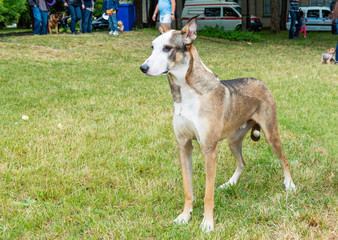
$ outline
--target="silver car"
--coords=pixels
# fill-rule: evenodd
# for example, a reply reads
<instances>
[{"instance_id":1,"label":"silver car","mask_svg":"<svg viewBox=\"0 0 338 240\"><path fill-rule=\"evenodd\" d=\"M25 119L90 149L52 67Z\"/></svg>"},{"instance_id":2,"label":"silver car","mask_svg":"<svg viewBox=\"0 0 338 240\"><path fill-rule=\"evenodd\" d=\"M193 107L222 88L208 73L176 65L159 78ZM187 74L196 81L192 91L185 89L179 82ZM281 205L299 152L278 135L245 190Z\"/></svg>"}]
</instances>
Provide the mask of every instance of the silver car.
<instances>
[{"instance_id":1,"label":"silver car","mask_svg":"<svg viewBox=\"0 0 338 240\"><path fill-rule=\"evenodd\" d=\"M329 16L331 12L329 7L309 6L305 6L307 7L300 7L300 8L305 14L305 18L307 19L306 26L306 30L309 31L331 31L331 18L329 18ZM289 31L290 27L291 18L289 13L287 20L287 22L286 26Z\"/></svg>"}]
</instances>

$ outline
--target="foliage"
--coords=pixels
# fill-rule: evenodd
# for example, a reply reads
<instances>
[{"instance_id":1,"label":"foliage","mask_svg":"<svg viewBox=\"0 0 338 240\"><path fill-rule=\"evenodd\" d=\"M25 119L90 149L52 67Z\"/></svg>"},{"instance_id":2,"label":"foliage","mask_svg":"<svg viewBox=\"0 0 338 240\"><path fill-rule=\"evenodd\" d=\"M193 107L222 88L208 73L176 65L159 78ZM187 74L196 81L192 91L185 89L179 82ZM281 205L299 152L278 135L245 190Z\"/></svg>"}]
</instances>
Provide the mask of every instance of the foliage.
<instances>
[{"instance_id":1,"label":"foliage","mask_svg":"<svg viewBox=\"0 0 338 240\"><path fill-rule=\"evenodd\" d=\"M253 32L246 32L234 30L226 31L225 32L224 27L219 27L217 24L216 27L206 26L201 30L198 31L199 35L224 39L227 39L233 41L245 41L256 42L260 41L260 37Z\"/></svg>"},{"instance_id":2,"label":"foliage","mask_svg":"<svg viewBox=\"0 0 338 240\"><path fill-rule=\"evenodd\" d=\"M96 17L100 17L103 13L103 4L104 0L97 0L95 4L93 15Z\"/></svg>"},{"instance_id":3,"label":"foliage","mask_svg":"<svg viewBox=\"0 0 338 240\"><path fill-rule=\"evenodd\" d=\"M0 0L0 22L4 22L6 24L10 24L17 21L19 18L22 12L24 12L27 7L26 2L26 0Z\"/></svg>"}]
</instances>

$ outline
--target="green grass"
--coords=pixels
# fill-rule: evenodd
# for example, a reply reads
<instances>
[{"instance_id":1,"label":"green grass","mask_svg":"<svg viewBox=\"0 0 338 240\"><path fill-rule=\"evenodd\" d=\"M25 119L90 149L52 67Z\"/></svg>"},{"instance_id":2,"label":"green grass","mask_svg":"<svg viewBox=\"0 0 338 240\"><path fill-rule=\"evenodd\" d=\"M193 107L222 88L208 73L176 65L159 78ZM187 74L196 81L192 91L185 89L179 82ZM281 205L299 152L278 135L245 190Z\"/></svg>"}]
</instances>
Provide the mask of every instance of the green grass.
<instances>
[{"instance_id":1,"label":"green grass","mask_svg":"<svg viewBox=\"0 0 338 240\"><path fill-rule=\"evenodd\" d=\"M230 189L215 192L215 231L205 236L199 229L203 216L203 202L205 183L204 161L198 144L194 143L193 161L195 202L192 221L187 226L176 226L172 222L183 209L184 196L175 138L172 128L172 99L166 77L151 78L141 74L139 67L151 52L151 41L158 35L156 30L130 31L113 38L105 32L74 36L69 34L38 36L5 37L0 39L0 239L251 239L337 239L337 89L338 65L320 65L321 53L336 45L337 37L327 33L308 33L308 38L289 41L287 31L275 36L265 32L258 33L263 41L257 43L237 42L200 37L194 42L204 63L222 79L242 77L255 77L265 81L271 89L277 105L279 128L284 150L290 165L297 192L290 194L285 191L280 163L264 139L256 143L246 138L244 144L244 155L247 165L238 185ZM219 144L216 186L225 183L232 175L236 167L226 141ZM27 115L29 119L23 120L22 115Z\"/></svg>"},{"instance_id":2,"label":"green grass","mask_svg":"<svg viewBox=\"0 0 338 240\"><path fill-rule=\"evenodd\" d=\"M19 33L31 33L33 32L32 29L25 29L9 28L5 27L5 28L0 29L0 34L4 34Z\"/></svg>"}]
</instances>

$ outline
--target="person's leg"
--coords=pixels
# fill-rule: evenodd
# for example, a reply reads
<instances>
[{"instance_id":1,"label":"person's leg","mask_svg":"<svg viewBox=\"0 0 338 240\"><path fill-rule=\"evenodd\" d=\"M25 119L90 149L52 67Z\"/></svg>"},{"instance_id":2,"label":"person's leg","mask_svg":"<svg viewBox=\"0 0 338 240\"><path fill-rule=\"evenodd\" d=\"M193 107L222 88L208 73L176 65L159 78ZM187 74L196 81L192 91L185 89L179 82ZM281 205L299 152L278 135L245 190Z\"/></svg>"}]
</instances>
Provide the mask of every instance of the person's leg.
<instances>
[{"instance_id":1,"label":"person's leg","mask_svg":"<svg viewBox=\"0 0 338 240\"><path fill-rule=\"evenodd\" d=\"M290 25L289 35L289 39L293 39L295 28L294 30L295 26L296 14L294 12L290 11L291 20Z\"/></svg>"},{"instance_id":2,"label":"person's leg","mask_svg":"<svg viewBox=\"0 0 338 240\"><path fill-rule=\"evenodd\" d=\"M304 26L304 38L306 38L307 30L306 31L306 26Z\"/></svg>"},{"instance_id":3,"label":"person's leg","mask_svg":"<svg viewBox=\"0 0 338 240\"><path fill-rule=\"evenodd\" d=\"M40 9L37 7L33 7L34 24L34 34L36 35L40 34L40 28L41 30L40 26L42 21L41 12L40 14Z\"/></svg>"},{"instance_id":4,"label":"person's leg","mask_svg":"<svg viewBox=\"0 0 338 240\"><path fill-rule=\"evenodd\" d=\"M301 26L301 20L302 19L298 18L295 20L297 21L295 35L294 36L295 38L299 38L299 33Z\"/></svg>"},{"instance_id":5,"label":"person's leg","mask_svg":"<svg viewBox=\"0 0 338 240\"><path fill-rule=\"evenodd\" d=\"M45 35L47 34L48 18L48 12L46 11L41 11L40 9L42 20L42 24L41 35Z\"/></svg>"},{"instance_id":6,"label":"person's leg","mask_svg":"<svg viewBox=\"0 0 338 240\"><path fill-rule=\"evenodd\" d=\"M90 33L92 32L92 24L93 12L91 12L89 11L88 23L87 28L87 32Z\"/></svg>"},{"instance_id":7,"label":"person's leg","mask_svg":"<svg viewBox=\"0 0 338 240\"><path fill-rule=\"evenodd\" d=\"M337 40L336 51L336 55L335 62L337 65L338 61L338 42ZM336 20L336 27L337 37L338 35L338 20Z\"/></svg>"},{"instance_id":8,"label":"person's leg","mask_svg":"<svg viewBox=\"0 0 338 240\"><path fill-rule=\"evenodd\" d=\"M85 9L83 9L82 12L82 31L83 33L87 33L88 26L89 14L91 12Z\"/></svg>"},{"instance_id":9,"label":"person's leg","mask_svg":"<svg viewBox=\"0 0 338 240\"><path fill-rule=\"evenodd\" d=\"M110 15L109 14L108 21L110 27L110 31L111 29L110 34L114 33L113 32L113 17L114 16Z\"/></svg>"},{"instance_id":10,"label":"person's leg","mask_svg":"<svg viewBox=\"0 0 338 240\"><path fill-rule=\"evenodd\" d=\"M76 26L76 15L74 6L70 5L68 5L68 9L71 16L71 21L69 25L72 33L73 33L77 30L75 28Z\"/></svg>"},{"instance_id":11,"label":"person's leg","mask_svg":"<svg viewBox=\"0 0 338 240\"><path fill-rule=\"evenodd\" d=\"M76 6L75 8L74 6L75 16L76 14L75 23L75 29L74 27L75 32L77 32L76 29L76 23L81 20L82 20L81 8L80 6Z\"/></svg>"},{"instance_id":12,"label":"person's leg","mask_svg":"<svg viewBox=\"0 0 338 240\"><path fill-rule=\"evenodd\" d=\"M113 32L118 31L117 19L116 18L116 13L113 13L112 16L112 24L113 28L111 29Z\"/></svg>"},{"instance_id":13,"label":"person's leg","mask_svg":"<svg viewBox=\"0 0 338 240\"><path fill-rule=\"evenodd\" d=\"M82 7L79 6L75 7L76 18L76 22L80 21L82 19L81 8Z\"/></svg>"},{"instance_id":14,"label":"person's leg","mask_svg":"<svg viewBox=\"0 0 338 240\"><path fill-rule=\"evenodd\" d=\"M301 27L299 33L299 34L303 33L304 27Z\"/></svg>"},{"instance_id":15,"label":"person's leg","mask_svg":"<svg viewBox=\"0 0 338 240\"><path fill-rule=\"evenodd\" d=\"M170 14L166 14L168 15L160 15L160 25L165 29L171 29L171 18Z\"/></svg>"}]
</instances>

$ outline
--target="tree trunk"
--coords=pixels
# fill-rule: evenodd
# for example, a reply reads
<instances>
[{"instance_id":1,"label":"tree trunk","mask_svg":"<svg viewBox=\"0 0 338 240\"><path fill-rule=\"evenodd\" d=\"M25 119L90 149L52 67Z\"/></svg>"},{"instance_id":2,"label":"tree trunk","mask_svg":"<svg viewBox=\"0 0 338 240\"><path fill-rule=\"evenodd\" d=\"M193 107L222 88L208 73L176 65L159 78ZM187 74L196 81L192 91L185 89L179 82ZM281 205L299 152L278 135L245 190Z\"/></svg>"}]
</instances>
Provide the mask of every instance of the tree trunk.
<instances>
[{"instance_id":1,"label":"tree trunk","mask_svg":"<svg viewBox=\"0 0 338 240\"><path fill-rule=\"evenodd\" d=\"M246 0L242 1L242 25L241 27L244 32L249 30L250 32L251 28L251 21L250 6L250 2L249 0Z\"/></svg>"},{"instance_id":2,"label":"tree trunk","mask_svg":"<svg viewBox=\"0 0 338 240\"><path fill-rule=\"evenodd\" d=\"M282 30L286 30L286 26L287 12L287 0L282 0L281 12L280 25L280 29Z\"/></svg>"},{"instance_id":3,"label":"tree trunk","mask_svg":"<svg viewBox=\"0 0 338 240\"><path fill-rule=\"evenodd\" d=\"M157 4L157 0L149 0L150 2L149 12L148 17L148 23L150 27L154 27L156 26L156 22L152 21L152 17L155 10L156 4Z\"/></svg>"},{"instance_id":4,"label":"tree trunk","mask_svg":"<svg viewBox=\"0 0 338 240\"><path fill-rule=\"evenodd\" d=\"M142 2L144 1L140 0L135 0L134 3L134 4L136 11L136 19L135 26L138 27L142 27L143 23L142 16L143 9L142 8Z\"/></svg>"},{"instance_id":5,"label":"tree trunk","mask_svg":"<svg viewBox=\"0 0 338 240\"><path fill-rule=\"evenodd\" d=\"M280 1L278 0L271 0L271 29L272 33L277 34L275 33L280 33L280 20L279 15L280 5Z\"/></svg>"}]
</instances>

